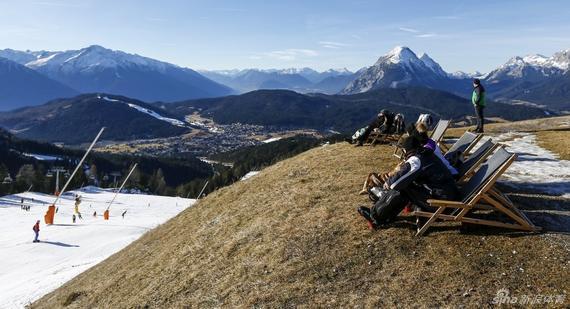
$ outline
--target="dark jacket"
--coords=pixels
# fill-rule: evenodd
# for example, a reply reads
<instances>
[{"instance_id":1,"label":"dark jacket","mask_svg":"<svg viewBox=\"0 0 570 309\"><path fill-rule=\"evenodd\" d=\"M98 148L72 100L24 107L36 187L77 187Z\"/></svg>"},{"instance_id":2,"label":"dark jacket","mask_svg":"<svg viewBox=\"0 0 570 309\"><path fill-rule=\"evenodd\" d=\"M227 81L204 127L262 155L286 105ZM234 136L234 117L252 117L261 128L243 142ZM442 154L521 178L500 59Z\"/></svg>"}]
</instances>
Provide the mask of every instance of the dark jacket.
<instances>
[{"instance_id":1,"label":"dark jacket","mask_svg":"<svg viewBox=\"0 0 570 309\"><path fill-rule=\"evenodd\" d=\"M40 231L39 224L40 223L36 223L33 227L33 231L35 232L39 232Z\"/></svg>"},{"instance_id":2,"label":"dark jacket","mask_svg":"<svg viewBox=\"0 0 570 309\"><path fill-rule=\"evenodd\" d=\"M429 193L429 197L439 199L456 199L458 194L458 189L454 179L450 172L437 156L432 151L422 151L424 152L410 156L405 162L398 172L388 179L385 183L392 189L402 191L412 187L425 189Z\"/></svg>"},{"instance_id":3,"label":"dark jacket","mask_svg":"<svg viewBox=\"0 0 570 309\"><path fill-rule=\"evenodd\" d=\"M383 118L381 118L379 125L380 131L383 133L392 133L395 119L395 114L391 112L385 112Z\"/></svg>"}]
</instances>

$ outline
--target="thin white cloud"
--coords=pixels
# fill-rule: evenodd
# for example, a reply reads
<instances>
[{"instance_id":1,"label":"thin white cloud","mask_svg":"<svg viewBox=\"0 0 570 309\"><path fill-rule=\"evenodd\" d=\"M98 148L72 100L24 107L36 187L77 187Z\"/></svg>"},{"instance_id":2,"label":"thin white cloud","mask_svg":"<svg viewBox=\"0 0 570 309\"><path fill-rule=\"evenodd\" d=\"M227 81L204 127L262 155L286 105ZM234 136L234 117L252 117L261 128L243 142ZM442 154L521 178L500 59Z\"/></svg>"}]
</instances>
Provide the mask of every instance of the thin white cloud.
<instances>
[{"instance_id":1,"label":"thin white cloud","mask_svg":"<svg viewBox=\"0 0 570 309\"><path fill-rule=\"evenodd\" d=\"M262 57L267 57L278 60L285 61L294 61L300 58L315 57L319 55L317 51L309 49L287 49L283 50L280 50L257 54L250 56L250 59L259 59ZM258 56L260 58L254 58Z\"/></svg>"},{"instance_id":2,"label":"thin white cloud","mask_svg":"<svg viewBox=\"0 0 570 309\"><path fill-rule=\"evenodd\" d=\"M415 35L415 37L420 38L431 38L437 36L437 34L433 33L425 33L423 34Z\"/></svg>"},{"instance_id":3,"label":"thin white cloud","mask_svg":"<svg viewBox=\"0 0 570 309\"><path fill-rule=\"evenodd\" d=\"M407 32L410 33L418 33L421 31L411 28L401 27L397 28L401 31Z\"/></svg>"},{"instance_id":4,"label":"thin white cloud","mask_svg":"<svg viewBox=\"0 0 570 309\"><path fill-rule=\"evenodd\" d=\"M338 42L328 41L319 41L318 44L325 48L334 49L338 49L343 47L350 46L347 44Z\"/></svg>"}]
</instances>

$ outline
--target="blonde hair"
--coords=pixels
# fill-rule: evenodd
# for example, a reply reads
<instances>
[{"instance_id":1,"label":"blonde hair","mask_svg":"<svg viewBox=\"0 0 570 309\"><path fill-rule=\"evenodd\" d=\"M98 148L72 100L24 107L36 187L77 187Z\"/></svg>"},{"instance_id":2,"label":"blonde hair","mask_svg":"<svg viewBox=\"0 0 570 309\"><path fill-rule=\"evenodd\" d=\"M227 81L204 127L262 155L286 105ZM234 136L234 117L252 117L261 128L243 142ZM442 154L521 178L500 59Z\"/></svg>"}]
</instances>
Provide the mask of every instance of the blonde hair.
<instances>
[{"instance_id":1,"label":"blonde hair","mask_svg":"<svg viewBox=\"0 0 570 309\"><path fill-rule=\"evenodd\" d=\"M428 131L426 125L423 123L417 123L416 126L416 130L420 133L426 133Z\"/></svg>"}]
</instances>

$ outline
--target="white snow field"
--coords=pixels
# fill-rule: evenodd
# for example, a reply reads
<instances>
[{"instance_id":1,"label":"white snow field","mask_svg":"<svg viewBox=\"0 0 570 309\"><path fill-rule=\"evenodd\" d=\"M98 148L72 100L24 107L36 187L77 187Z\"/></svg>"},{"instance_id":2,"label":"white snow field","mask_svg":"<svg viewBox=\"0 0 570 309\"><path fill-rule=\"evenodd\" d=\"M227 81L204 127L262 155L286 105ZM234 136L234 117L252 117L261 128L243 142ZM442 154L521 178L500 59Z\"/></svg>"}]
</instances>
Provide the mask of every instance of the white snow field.
<instances>
[{"instance_id":1,"label":"white snow field","mask_svg":"<svg viewBox=\"0 0 570 309\"><path fill-rule=\"evenodd\" d=\"M0 308L21 308L57 288L74 277L130 244L146 232L165 222L193 204L195 200L174 197L128 194L120 193L110 209L110 219L106 222L102 216L114 194L110 191L92 187L86 187L81 190L66 193L58 204L58 212L55 216L55 223L49 227L44 224L43 217L49 204L54 201L54 196L33 192L0 197L0 256ZM80 209L83 219L72 223L72 216L74 205L74 194L79 194L82 198ZM37 220L41 220L40 229L40 243L33 243L33 235L32 227ZM31 211L21 210L20 201L23 196L26 205L31 205ZM124 219L120 215L127 209ZM96 210L97 216L92 216Z\"/></svg>"},{"instance_id":2,"label":"white snow field","mask_svg":"<svg viewBox=\"0 0 570 309\"><path fill-rule=\"evenodd\" d=\"M507 145L507 150L518 154L518 158L509 168L503 176L502 182L506 184L514 186L520 189L524 189L532 193L540 193L552 195L570 199L570 161L564 160L560 160L557 155L539 146L536 141L536 137L534 134L514 132L502 134L492 139Z\"/></svg>"}]
</instances>

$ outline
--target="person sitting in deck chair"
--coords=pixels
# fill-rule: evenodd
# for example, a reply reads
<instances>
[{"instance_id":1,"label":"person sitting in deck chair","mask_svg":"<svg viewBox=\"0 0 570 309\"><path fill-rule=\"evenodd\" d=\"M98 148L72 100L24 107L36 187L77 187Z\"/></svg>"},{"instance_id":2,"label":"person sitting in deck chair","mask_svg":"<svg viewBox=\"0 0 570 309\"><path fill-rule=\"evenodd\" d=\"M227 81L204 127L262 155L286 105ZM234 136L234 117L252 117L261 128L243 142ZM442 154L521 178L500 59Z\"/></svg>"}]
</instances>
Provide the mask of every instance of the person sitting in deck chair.
<instances>
[{"instance_id":1,"label":"person sitting in deck chair","mask_svg":"<svg viewBox=\"0 0 570 309\"><path fill-rule=\"evenodd\" d=\"M363 133L359 135L356 139L356 146L362 146L364 142L368 139L371 132L377 129L383 134L388 134L393 132L393 127L395 115L387 109L383 109L377 116L365 129Z\"/></svg>"},{"instance_id":2,"label":"person sitting in deck chair","mask_svg":"<svg viewBox=\"0 0 570 309\"><path fill-rule=\"evenodd\" d=\"M382 187L386 180L394 175L400 171L403 166L405 162L402 162L396 166L392 171L385 173L378 174L373 172L368 175L363 185L362 190L358 194L361 195L369 194L369 190L375 187Z\"/></svg>"},{"instance_id":3,"label":"person sitting in deck chair","mask_svg":"<svg viewBox=\"0 0 570 309\"><path fill-rule=\"evenodd\" d=\"M374 229L384 224L392 222L407 204L411 203L421 208L427 207L427 200L431 198L453 200L458 196L458 190L455 181L445 165L430 151L424 151L422 146L416 137L410 136L404 136L398 142L404 153L405 161L397 167L397 171L385 180L382 187L370 190L378 199L372 208L362 206L358 207L358 213L366 219L370 228Z\"/></svg>"},{"instance_id":4,"label":"person sitting in deck chair","mask_svg":"<svg viewBox=\"0 0 570 309\"><path fill-rule=\"evenodd\" d=\"M420 114L417 121L416 120L416 124L423 124L428 130L432 127L433 123L433 117L430 115L432 114Z\"/></svg>"},{"instance_id":5,"label":"person sitting in deck chair","mask_svg":"<svg viewBox=\"0 0 570 309\"><path fill-rule=\"evenodd\" d=\"M425 150L432 151L441 161L446 167L454 178L458 173L457 169L453 166L447 157L442 153L441 149L437 146L436 142L428 137L427 128L423 123L419 123L414 126L407 127L407 131L408 135L413 136L418 139L418 140Z\"/></svg>"},{"instance_id":6,"label":"person sitting in deck chair","mask_svg":"<svg viewBox=\"0 0 570 309\"><path fill-rule=\"evenodd\" d=\"M405 131L405 126L404 115L400 113L399 113L395 115L394 122L394 133L397 134L403 134Z\"/></svg>"}]
</instances>

